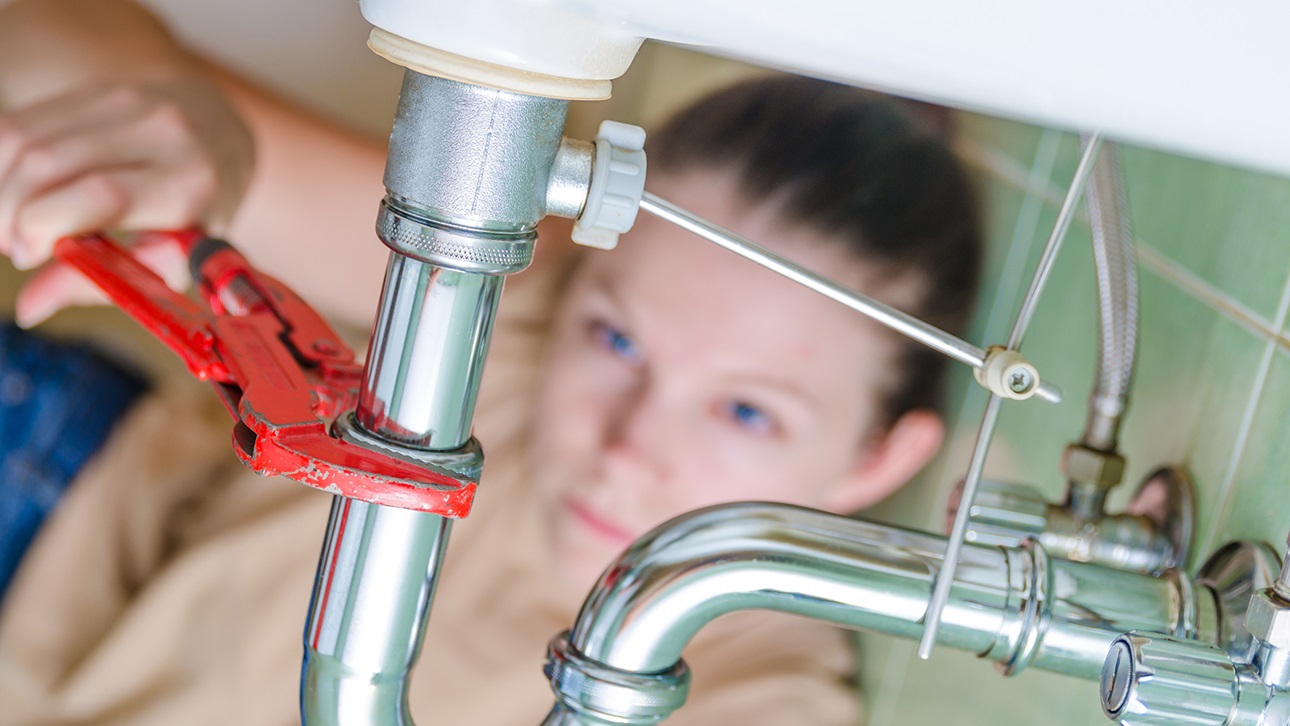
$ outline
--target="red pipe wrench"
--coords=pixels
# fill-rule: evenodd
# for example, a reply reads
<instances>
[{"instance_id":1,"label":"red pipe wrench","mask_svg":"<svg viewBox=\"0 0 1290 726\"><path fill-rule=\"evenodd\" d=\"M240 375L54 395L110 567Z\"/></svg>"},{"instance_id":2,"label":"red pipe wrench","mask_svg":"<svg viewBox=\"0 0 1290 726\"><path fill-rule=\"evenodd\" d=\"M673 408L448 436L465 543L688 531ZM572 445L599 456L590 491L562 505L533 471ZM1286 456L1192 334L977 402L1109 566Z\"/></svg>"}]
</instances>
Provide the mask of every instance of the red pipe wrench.
<instances>
[{"instance_id":1,"label":"red pipe wrench","mask_svg":"<svg viewBox=\"0 0 1290 726\"><path fill-rule=\"evenodd\" d=\"M477 483L475 478L372 450L330 435L329 421L354 409L362 379L362 366L321 316L284 284L254 269L232 246L194 230L141 233L141 240L176 243L187 254L202 305L170 289L163 280L104 235L94 234L62 238L55 246L55 257L86 275L119 307L181 357L195 377L210 382L235 420L232 449L243 463L262 476L281 475L319 489L359 500L458 518L468 515Z\"/></svg>"}]
</instances>

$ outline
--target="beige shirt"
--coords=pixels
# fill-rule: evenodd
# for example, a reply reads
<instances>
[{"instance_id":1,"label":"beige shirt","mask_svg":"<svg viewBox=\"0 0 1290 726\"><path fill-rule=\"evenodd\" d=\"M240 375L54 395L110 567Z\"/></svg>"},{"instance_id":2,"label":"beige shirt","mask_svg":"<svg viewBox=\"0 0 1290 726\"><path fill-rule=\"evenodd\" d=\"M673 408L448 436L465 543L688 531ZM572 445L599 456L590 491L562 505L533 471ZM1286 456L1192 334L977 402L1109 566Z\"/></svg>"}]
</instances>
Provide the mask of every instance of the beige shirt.
<instances>
[{"instance_id":1,"label":"beige shirt","mask_svg":"<svg viewBox=\"0 0 1290 726\"><path fill-rule=\"evenodd\" d=\"M229 450L230 420L207 389L188 381L167 384L132 411L46 523L18 572L0 611L0 726L47 724L226 724L280 726L298 722L298 693L303 625L331 497L285 479L263 479L241 468ZM545 537L524 482L524 437L557 275L521 275L508 283L478 410L475 429L488 455L473 514L454 528L420 660L411 682L411 711L425 724L538 724L554 702L541 670L547 641L570 624L585 593L560 588L549 572ZM855 689L847 682L854 665L846 635L830 627L787 616L746 612L722 618L700 634L684 654L693 671L692 695L668 724L852 725L859 721Z\"/></svg>"}]
</instances>

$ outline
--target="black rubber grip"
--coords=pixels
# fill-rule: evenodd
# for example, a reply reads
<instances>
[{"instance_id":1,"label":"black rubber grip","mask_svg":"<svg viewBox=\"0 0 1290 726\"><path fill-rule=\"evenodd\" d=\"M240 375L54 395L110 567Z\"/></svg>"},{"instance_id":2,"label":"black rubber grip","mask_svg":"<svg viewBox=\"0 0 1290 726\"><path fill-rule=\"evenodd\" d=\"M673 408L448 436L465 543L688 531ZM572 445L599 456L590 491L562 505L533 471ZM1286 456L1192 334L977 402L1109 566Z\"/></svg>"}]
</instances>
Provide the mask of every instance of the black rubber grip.
<instances>
[{"instance_id":1,"label":"black rubber grip","mask_svg":"<svg viewBox=\"0 0 1290 726\"><path fill-rule=\"evenodd\" d=\"M207 260L216 253L228 249L233 249L229 243L223 240L211 237L204 237L192 246L188 258L188 266L192 280L196 281L202 279L201 270Z\"/></svg>"}]
</instances>

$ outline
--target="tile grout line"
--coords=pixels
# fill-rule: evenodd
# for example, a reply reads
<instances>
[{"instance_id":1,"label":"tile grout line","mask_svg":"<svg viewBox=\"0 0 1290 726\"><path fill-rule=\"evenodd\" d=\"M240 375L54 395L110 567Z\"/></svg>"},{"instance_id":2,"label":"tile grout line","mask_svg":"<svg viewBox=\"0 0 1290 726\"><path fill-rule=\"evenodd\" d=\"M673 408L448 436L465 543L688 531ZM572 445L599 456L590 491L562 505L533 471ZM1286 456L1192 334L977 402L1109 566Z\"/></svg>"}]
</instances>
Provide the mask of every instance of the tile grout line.
<instances>
[{"instance_id":1,"label":"tile grout line","mask_svg":"<svg viewBox=\"0 0 1290 726\"><path fill-rule=\"evenodd\" d=\"M871 720L868 726L889 726L894 723L900 694L911 663L911 655L915 650L915 644L902 641L893 645L888 655L886 673L882 679L870 712ZM893 687L888 684L893 680L897 681Z\"/></svg>"},{"instance_id":2,"label":"tile grout line","mask_svg":"<svg viewBox=\"0 0 1290 726\"><path fill-rule=\"evenodd\" d=\"M1011 296L996 292L983 334L985 344L1002 339L1009 323L1007 316L1016 306L1016 294L1021 288L1026 263L1038 238L1039 214L1044 202L1035 194L1026 191L1008 246L1009 251L1000 275L1000 288L1010 287ZM1030 175L1033 178L1050 176L1055 166L1059 133L1045 129L1037 145ZM951 430L956 432L964 430L979 408L977 387L969 387ZM943 520L933 510L925 526L934 531ZM945 490L937 495L946 495L951 486L946 479Z\"/></svg>"},{"instance_id":3,"label":"tile grout line","mask_svg":"<svg viewBox=\"0 0 1290 726\"><path fill-rule=\"evenodd\" d=\"M1135 236L1134 240L1140 262L1171 284L1250 332L1272 338L1277 345L1290 354L1290 339L1281 328L1175 261L1140 237ZM1061 190L1051 184L1036 183L1032 178L1021 181L1023 177L1015 161L997 149L987 149L976 143L963 143L963 153L972 163L1017 190L1025 193L1038 195L1051 206L1059 206L1063 196ZM1077 213L1076 220L1088 225L1086 213L1082 207Z\"/></svg>"},{"instance_id":4,"label":"tile grout line","mask_svg":"<svg viewBox=\"0 0 1290 726\"><path fill-rule=\"evenodd\" d=\"M1042 195L1025 190L1025 195L1015 223L1003 269L1000 276L1000 288L1013 277L1011 295L1007 297L1013 298L1036 238L1043 201ZM904 648L899 642L889 650L886 666L869 712L871 719L870 726L889 726L894 723L899 699L911 662L912 645ZM1040 178L1050 178L1055 167L1060 133L1045 128L1040 138L1029 175L1031 183L1037 185ZM997 292L983 331L987 338L1006 324L1004 317L1015 305L1015 299L1004 300L1002 292ZM975 388L969 386L955 421L954 431L960 431L967 422ZM927 528L934 532L939 520L934 510L929 516ZM986 148L979 144L972 144L977 152L987 152ZM940 501L944 492L938 491L936 501ZM940 479L947 481L943 468Z\"/></svg>"},{"instance_id":5,"label":"tile grout line","mask_svg":"<svg viewBox=\"0 0 1290 726\"><path fill-rule=\"evenodd\" d=\"M1008 153L996 148L980 143L973 139L967 139L958 143L955 148L966 161L1026 194L1033 194L1053 206L1060 206L1065 193L1054 185L1050 176L1045 180L1037 180L1033 172L1029 173L1012 157ZM1051 135L1054 145L1058 143L1061 132L1045 128L1040 142Z\"/></svg>"},{"instance_id":6,"label":"tile grout line","mask_svg":"<svg viewBox=\"0 0 1290 726\"><path fill-rule=\"evenodd\" d=\"M1280 328L1228 294L1213 286L1160 251L1138 238L1135 245L1138 259L1142 266L1150 270L1185 293L1223 315L1231 321L1257 335L1272 339L1273 343L1290 349L1290 342Z\"/></svg>"},{"instance_id":7,"label":"tile grout line","mask_svg":"<svg viewBox=\"0 0 1290 726\"><path fill-rule=\"evenodd\" d=\"M1264 390L1274 356L1279 345L1278 340L1281 336L1268 336L1233 445L1233 449L1220 486L1218 503L1203 545L1198 551L1204 553L1212 552L1218 533L1231 512L1236 474L1242 460L1255 414ZM1290 304L1290 274L1288 274L1279 303L1274 324L1278 331L1284 328Z\"/></svg>"}]
</instances>

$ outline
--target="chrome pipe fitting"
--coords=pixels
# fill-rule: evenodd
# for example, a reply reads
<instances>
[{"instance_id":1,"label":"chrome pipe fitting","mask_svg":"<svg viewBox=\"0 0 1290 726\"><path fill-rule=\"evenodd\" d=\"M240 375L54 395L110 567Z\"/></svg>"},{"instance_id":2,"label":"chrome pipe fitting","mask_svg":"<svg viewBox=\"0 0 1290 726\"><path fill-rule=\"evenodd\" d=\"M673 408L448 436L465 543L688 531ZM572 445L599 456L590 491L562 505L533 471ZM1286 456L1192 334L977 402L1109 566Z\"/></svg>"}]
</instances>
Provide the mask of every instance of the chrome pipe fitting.
<instances>
[{"instance_id":1,"label":"chrome pipe fitting","mask_svg":"<svg viewBox=\"0 0 1290 726\"><path fill-rule=\"evenodd\" d=\"M1210 644L1151 634L1125 633L1114 642L1104 667L1100 688L1104 713L1114 722L1130 726L1281 726L1290 723L1290 692L1264 681L1258 665L1235 663L1228 653Z\"/></svg>"},{"instance_id":2,"label":"chrome pipe fitting","mask_svg":"<svg viewBox=\"0 0 1290 726\"><path fill-rule=\"evenodd\" d=\"M1195 518L1194 487L1186 471L1176 467L1162 467L1142 481L1129 507L1132 512L1151 505L1151 512L1107 514L1092 520L1085 519L1077 513L1078 507L1051 503L1033 486L985 480L970 507L967 541L975 544L1015 547L1028 537L1039 541L1049 553L1056 557L1153 575L1185 564L1190 551Z\"/></svg>"},{"instance_id":3,"label":"chrome pipe fitting","mask_svg":"<svg viewBox=\"0 0 1290 726\"><path fill-rule=\"evenodd\" d=\"M407 711L407 678L419 655L423 633L446 548L452 520L439 516L338 497L334 498L304 634L305 651L301 685L301 722L310 726L351 726L355 724L407 725L413 723Z\"/></svg>"},{"instance_id":4,"label":"chrome pipe fitting","mask_svg":"<svg viewBox=\"0 0 1290 726\"><path fill-rule=\"evenodd\" d=\"M552 170L559 148L568 102L480 87L407 71L391 138L385 178L387 192L378 217L378 237L392 249L356 412L336 422L337 434L424 465L458 473L479 473L483 456L469 436L477 394L505 274L523 269L531 258L537 224L545 212ZM405 686L419 652L452 522L437 515L336 498L329 522L306 627L301 699L302 721L309 725L411 724Z\"/></svg>"},{"instance_id":5,"label":"chrome pipe fitting","mask_svg":"<svg viewBox=\"0 0 1290 726\"><path fill-rule=\"evenodd\" d=\"M473 435L461 447L451 450L427 450L402 446L373 435L358 425L354 411L339 416L332 424L332 436L366 448L375 450L451 477L459 481L478 481L481 475L484 461L484 453L480 443Z\"/></svg>"},{"instance_id":6,"label":"chrome pipe fitting","mask_svg":"<svg viewBox=\"0 0 1290 726\"><path fill-rule=\"evenodd\" d=\"M376 223L377 236L390 250L398 255L447 269L481 275L504 275L522 271L530 264L534 252L536 233L532 231L516 232L497 232L464 228L439 220L399 198L390 196L382 200Z\"/></svg>"},{"instance_id":7,"label":"chrome pipe fitting","mask_svg":"<svg viewBox=\"0 0 1290 726\"><path fill-rule=\"evenodd\" d=\"M1221 614L1218 638L1212 643L1152 633L1128 632L1115 639L1103 665L1100 688L1103 711L1112 721L1130 726L1158 726L1181 724L1216 726L1283 726L1290 722L1288 651L1283 640L1290 634L1278 631L1290 604L1276 597L1274 579L1276 556L1262 544L1232 543L1219 550L1205 565L1196 580L1211 592ZM1288 578L1284 565L1281 579Z\"/></svg>"},{"instance_id":8,"label":"chrome pipe fitting","mask_svg":"<svg viewBox=\"0 0 1290 726\"><path fill-rule=\"evenodd\" d=\"M588 196L596 153L596 145L590 142L564 138L561 142L548 180L545 209L548 214L566 218L575 219L582 215Z\"/></svg>"},{"instance_id":9,"label":"chrome pipe fitting","mask_svg":"<svg viewBox=\"0 0 1290 726\"><path fill-rule=\"evenodd\" d=\"M1150 634L1126 633L1113 642L1099 682L1104 712L1112 721L1133 726L1191 724L1226 724L1236 709L1246 681L1238 679L1235 667L1225 652L1207 643Z\"/></svg>"},{"instance_id":10,"label":"chrome pipe fitting","mask_svg":"<svg viewBox=\"0 0 1290 726\"><path fill-rule=\"evenodd\" d=\"M399 103L390 138L390 152L384 178L388 194L417 206L427 215L462 228L508 232L531 231L545 213L548 182L559 149L569 102L479 86L422 74L406 70Z\"/></svg>"},{"instance_id":11,"label":"chrome pipe fitting","mask_svg":"<svg viewBox=\"0 0 1290 726\"><path fill-rule=\"evenodd\" d=\"M766 609L802 615L848 627L915 639L921 635L933 581L943 564L945 538L784 505L750 503L709 508L672 520L633 545L609 569L585 602L568 641L581 660L615 672L657 674L678 666L683 648L704 625L723 614L743 609ZM1127 628L1216 640L1221 618L1210 595L1202 595L1183 573L1157 578L1045 557L1042 547L1032 544L1016 548L965 547L944 617L939 641L994 662L1005 675L1033 667L1095 680L1111 642ZM559 688L561 723L633 723L643 715L630 704L608 714L602 702L593 709L570 695L571 689Z\"/></svg>"},{"instance_id":12,"label":"chrome pipe fitting","mask_svg":"<svg viewBox=\"0 0 1290 726\"><path fill-rule=\"evenodd\" d=\"M544 672L559 700L543 725L554 726L564 723L642 724L653 724L665 718L684 703L688 695L690 676L689 669L683 661L678 661L670 668L657 673L634 673L608 667L586 658L571 645L569 630L556 635L549 648Z\"/></svg>"},{"instance_id":13,"label":"chrome pipe fitting","mask_svg":"<svg viewBox=\"0 0 1290 726\"><path fill-rule=\"evenodd\" d=\"M356 416L359 426L378 437L413 449L452 450L462 446L468 438L483 367L504 277L457 271L396 254L391 256Z\"/></svg>"}]
</instances>

